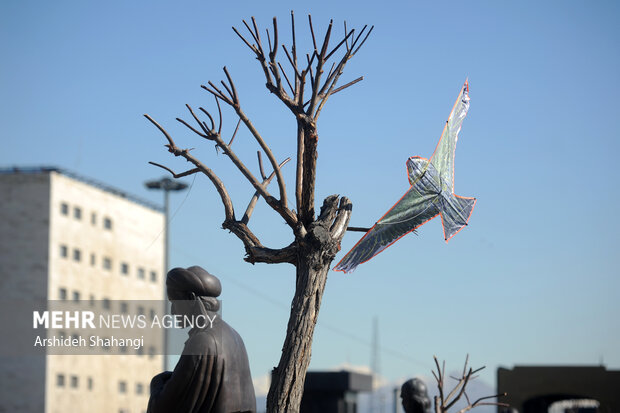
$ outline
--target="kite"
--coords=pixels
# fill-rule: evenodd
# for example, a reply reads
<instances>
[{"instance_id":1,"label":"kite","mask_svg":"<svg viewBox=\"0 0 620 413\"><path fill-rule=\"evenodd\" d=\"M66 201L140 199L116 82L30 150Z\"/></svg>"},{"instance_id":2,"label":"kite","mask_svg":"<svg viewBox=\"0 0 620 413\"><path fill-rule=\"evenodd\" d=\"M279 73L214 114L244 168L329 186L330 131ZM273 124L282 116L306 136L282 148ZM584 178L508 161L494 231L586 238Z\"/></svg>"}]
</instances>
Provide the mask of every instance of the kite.
<instances>
[{"instance_id":1,"label":"kite","mask_svg":"<svg viewBox=\"0 0 620 413\"><path fill-rule=\"evenodd\" d=\"M462 197L454 194L454 157L456 145L461 126L469 108L468 81L466 80L446 123L439 141L430 160L419 156L410 157L406 163L410 188L404 195L360 240L333 269L337 271L352 272L360 264L366 262L404 236L440 214L446 243L467 224L476 202L476 198Z\"/></svg>"}]
</instances>

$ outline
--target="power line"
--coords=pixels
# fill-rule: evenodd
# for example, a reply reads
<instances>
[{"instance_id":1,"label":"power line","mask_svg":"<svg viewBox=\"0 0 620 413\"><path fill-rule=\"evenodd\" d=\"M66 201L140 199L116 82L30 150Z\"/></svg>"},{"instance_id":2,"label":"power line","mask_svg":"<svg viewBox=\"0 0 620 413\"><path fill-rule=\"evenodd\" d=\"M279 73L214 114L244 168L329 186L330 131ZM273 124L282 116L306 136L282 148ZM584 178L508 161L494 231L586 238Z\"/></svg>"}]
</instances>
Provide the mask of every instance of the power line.
<instances>
[{"instance_id":1,"label":"power line","mask_svg":"<svg viewBox=\"0 0 620 413\"><path fill-rule=\"evenodd\" d=\"M276 307L290 311L291 306L257 289L246 284L232 276L225 279L250 293L256 297ZM369 348L373 348L373 344L368 340L346 331L341 328L319 320L317 323L318 326L337 335L356 342ZM432 366L425 362L415 359L404 353L377 344L377 352L417 365L426 369L432 370ZM185 251L181 251L173 248L176 252L186 256L194 260L198 259Z\"/></svg>"}]
</instances>

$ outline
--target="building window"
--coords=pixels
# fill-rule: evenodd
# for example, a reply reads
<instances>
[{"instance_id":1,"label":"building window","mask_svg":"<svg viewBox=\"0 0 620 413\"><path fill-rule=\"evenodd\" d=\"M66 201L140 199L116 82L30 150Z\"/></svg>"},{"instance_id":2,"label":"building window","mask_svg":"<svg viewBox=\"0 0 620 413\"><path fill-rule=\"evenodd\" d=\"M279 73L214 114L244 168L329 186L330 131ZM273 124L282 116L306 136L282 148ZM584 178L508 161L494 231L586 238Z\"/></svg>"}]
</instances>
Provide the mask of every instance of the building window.
<instances>
[{"instance_id":1,"label":"building window","mask_svg":"<svg viewBox=\"0 0 620 413\"><path fill-rule=\"evenodd\" d=\"M67 298L67 290L64 288L59 288L59 299L62 300L66 300Z\"/></svg>"},{"instance_id":2,"label":"building window","mask_svg":"<svg viewBox=\"0 0 620 413\"><path fill-rule=\"evenodd\" d=\"M80 293L77 291L73 291L73 301L79 301L80 299Z\"/></svg>"},{"instance_id":3,"label":"building window","mask_svg":"<svg viewBox=\"0 0 620 413\"><path fill-rule=\"evenodd\" d=\"M79 343L80 336L77 334L73 334L71 337L72 342L77 342Z\"/></svg>"},{"instance_id":4,"label":"building window","mask_svg":"<svg viewBox=\"0 0 620 413\"><path fill-rule=\"evenodd\" d=\"M77 220L81 220L82 216L82 212L81 208L77 207L74 207L73 214L75 219Z\"/></svg>"},{"instance_id":5,"label":"building window","mask_svg":"<svg viewBox=\"0 0 620 413\"><path fill-rule=\"evenodd\" d=\"M90 256L90 262L91 266L95 266L96 264L96 257L94 253L91 253Z\"/></svg>"},{"instance_id":6,"label":"building window","mask_svg":"<svg viewBox=\"0 0 620 413\"><path fill-rule=\"evenodd\" d=\"M112 230L112 221L109 217L105 217L104 220L104 228L110 230Z\"/></svg>"},{"instance_id":7,"label":"building window","mask_svg":"<svg viewBox=\"0 0 620 413\"><path fill-rule=\"evenodd\" d=\"M143 394L144 388L143 384L141 383L136 383L136 394Z\"/></svg>"},{"instance_id":8,"label":"building window","mask_svg":"<svg viewBox=\"0 0 620 413\"><path fill-rule=\"evenodd\" d=\"M103 260L103 268L106 270L111 270L112 266L112 262L110 258L108 257L104 257Z\"/></svg>"},{"instance_id":9,"label":"building window","mask_svg":"<svg viewBox=\"0 0 620 413\"><path fill-rule=\"evenodd\" d=\"M156 314L154 309L150 309L149 314L150 320L154 320Z\"/></svg>"},{"instance_id":10,"label":"building window","mask_svg":"<svg viewBox=\"0 0 620 413\"><path fill-rule=\"evenodd\" d=\"M108 298L104 298L103 301L102 305L104 309L109 310L110 308L110 300Z\"/></svg>"},{"instance_id":11,"label":"building window","mask_svg":"<svg viewBox=\"0 0 620 413\"><path fill-rule=\"evenodd\" d=\"M127 383L124 381L119 381L119 392L122 393L126 393L127 389Z\"/></svg>"},{"instance_id":12,"label":"building window","mask_svg":"<svg viewBox=\"0 0 620 413\"><path fill-rule=\"evenodd\" d=\"M143 306L139 306L138 305L137 310L138 315L145 315L145 310Z\"/></svg>"},{"instance_id":13,"label":"building window","mask_svg":"<svg viewBox=\"0 0 620 413\"><path fill-rule=\"evenodd\" d=\"M65 383L65 376L62 374L57 374L56 379L56 383L57 387L64 387Z\"/></svg>"},{"instance_id":14,"label":"building window","mask_svg":"<svg viewBox=\"0 0 620 413\"><path fill-rule=\"evenodd\" d=\"M125 302L121 302L120 305L120 311L123 313L128 313L128 304Z\"/></svg>"},{"instance_id":15,"label":"building window","mask_svg":"<svg viewBox=\"0 0 620 413\"><path fill-rule=\"evenodd\" d=\"M150 274L150 279L152 282L156 282L157 280L157 273L155 271L151 271Z\"/></svg>"},{"instance_id":16,"label":"building window","mask_svg":"<svg viewBox=\"0 0 620 413\"><path fill-rule=\"evenodd\" d=\"M121 273L125 275L127 275L129 272L129 266L128 264L123 262L122 264L121 262Z\"/></svg>"},{"instance_id":17,"label":"building window","mask_svg":"<svg viewBox=\"0 0 620 413\"><path fill-rule=\"evenodd\" d=\"M68 215L69 213L69 205L66 203L61 203L61 214L64 215Z\"/></svg>"},{"instance_id":18,"label":"building window","mask_svg":"<svg viewBox=\"0 0 620 413\"><path fill-rule=\"evenodd\" d=\"M75 376L71 376L71 379L70 384L72 388L77 388L78 386L78 377L74 375Z\"/></svg>"},{"instance_id":19,"label":"building window","mask_svg":"<svg viewBox=\"0 0 620 413\"><path fill-rule=\"evenodd\" d=\"M139 279L145 279L145 269L143 268L138 268L137 273Z\"/></svg>"},{"instance_id":20,"label":"building window","mask_svg":"<svg viewBox=\"0 0 620 413\"><path fill-rule=\"evenodd\" d=\"M67 258L68 254L68 247L65 245L60 245L60 256L63 258Z\"/></svg>"},{"instance_id":21,"label":"building window","mask_svg":"<svg viewBox=\"0 0 620 413\"><path fill-rule=\"evenodd\" d=\"M97 221L97 217L96 213L92 212L94 213L91 213L91 223L92 225L96 225Z\"/></svg>"},{"instance_id":22,"label":"building window","mask_svg":"<svg viewBox=\"0 0 620 413\"><path fill-rule=\"evenodd\" d=\"M73 250L73 260L77 262L80 262L81 260L81 251L77 248Z\"/></svg>"},{"instance_id":23,"label":"building window","mask_svg":"<svg viewBox=\"0 0 620 413\"><path fill-rule=\"evenodd\" d=\"M92 390L93 388L93 381L92 377L88 377L87 382L87 386L88 390Z\"/></svg>"}]
</instances>

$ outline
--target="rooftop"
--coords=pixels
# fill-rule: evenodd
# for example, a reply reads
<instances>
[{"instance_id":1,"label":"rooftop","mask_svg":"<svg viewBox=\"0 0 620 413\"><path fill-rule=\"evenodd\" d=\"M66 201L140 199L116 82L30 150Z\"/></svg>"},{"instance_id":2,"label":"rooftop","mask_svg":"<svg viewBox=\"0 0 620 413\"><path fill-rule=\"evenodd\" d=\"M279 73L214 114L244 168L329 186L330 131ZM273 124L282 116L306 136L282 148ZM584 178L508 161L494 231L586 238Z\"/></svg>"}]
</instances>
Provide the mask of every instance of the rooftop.
<instances>
[{"instance_id":1,"label":"rooftop","mask_svg":"<svg viewBox=\"0 0 620 413\"><path fill-rule=\"evenodd\" d=\"M16 167L0 168L0 175L29 174L47 174L51 172L55 172L98 188L106 192L131 201L151 209L161 212L163 212L163 207L151 202L118 189L94 179L82 176L66 169L53 166Z\"/></svg>"}]
</instances>

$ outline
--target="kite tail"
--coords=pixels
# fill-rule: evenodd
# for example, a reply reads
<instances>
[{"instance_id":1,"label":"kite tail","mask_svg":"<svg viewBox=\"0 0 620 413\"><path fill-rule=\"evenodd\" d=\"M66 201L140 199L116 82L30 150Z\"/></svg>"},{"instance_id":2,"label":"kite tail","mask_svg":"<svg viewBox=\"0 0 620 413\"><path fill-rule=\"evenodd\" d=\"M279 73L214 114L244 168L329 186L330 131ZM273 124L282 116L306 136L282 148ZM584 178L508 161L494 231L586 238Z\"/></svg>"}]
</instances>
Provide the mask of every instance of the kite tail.
<instances>
[{"instance_id":1,"label":"kite tail","mask_svg":"<svg viewBox=\"0 0 620 413\"><path fill-rule=\"evenodd\" d=\"M462 229L466 226L473 211L476 202L476 198L462 197L454 195L448 199L444 199L440 208L445 240L448 241Z\"/></svg>"}]
</instances>

